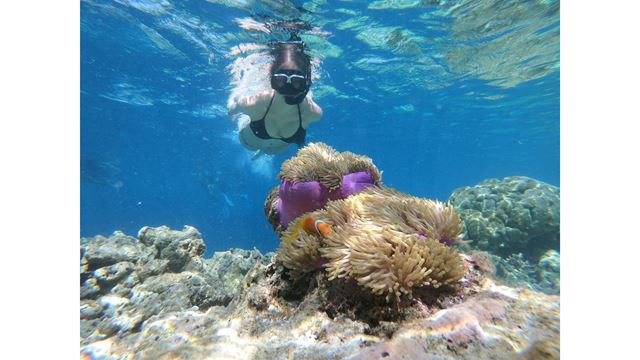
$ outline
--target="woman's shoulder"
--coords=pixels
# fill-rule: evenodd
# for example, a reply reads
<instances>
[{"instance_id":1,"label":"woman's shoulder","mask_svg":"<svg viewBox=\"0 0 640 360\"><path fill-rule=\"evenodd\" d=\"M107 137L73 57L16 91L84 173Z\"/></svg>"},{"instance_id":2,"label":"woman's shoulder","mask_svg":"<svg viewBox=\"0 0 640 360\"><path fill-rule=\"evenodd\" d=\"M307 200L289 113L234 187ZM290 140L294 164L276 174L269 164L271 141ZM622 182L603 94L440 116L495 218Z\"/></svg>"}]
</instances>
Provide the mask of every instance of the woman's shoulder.
<instances>
[{"instance_id":1,"label":"woman's shoulder","mask_svg":"<svg viewBox=\"0 0 640 360\"><path fill-rule=\"evenodd\" d=\"M240 105L245 108L253 108L257 106L260 106L264 104L268 104L273 95L274 90L270 89L269 90L265 90L258 93L247 96L240 99Z\"/></svg>"}]
</instances>

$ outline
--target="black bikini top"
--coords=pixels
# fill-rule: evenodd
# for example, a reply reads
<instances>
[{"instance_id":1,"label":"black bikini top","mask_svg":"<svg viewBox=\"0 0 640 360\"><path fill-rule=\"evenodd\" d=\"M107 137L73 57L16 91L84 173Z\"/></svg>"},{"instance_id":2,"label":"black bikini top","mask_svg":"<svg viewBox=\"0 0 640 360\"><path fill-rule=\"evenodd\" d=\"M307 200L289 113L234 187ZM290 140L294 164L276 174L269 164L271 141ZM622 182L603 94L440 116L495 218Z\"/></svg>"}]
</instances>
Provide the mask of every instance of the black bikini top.
<instances>
[{"instance_id":1,"label":"black bikini top","mask_svg":"<svg viewBox=\"0 0 640 360\"><path fill-rule=\"evenodd\" d=\"M295 143L301 148L305 141L306 131L302 126L302 122L300 106L301 105L297 104L298 115L299 119L299 126L296 132L292 136L285 138L278 138L270 136L267 131L265 125L265 119L269 111L275 96L275 92L272 97L265 113L262 118L256 121L252 121L250 124L250 127L255 136L261 139L277 139L287 143Z\"/></svg>"}]
</instances>

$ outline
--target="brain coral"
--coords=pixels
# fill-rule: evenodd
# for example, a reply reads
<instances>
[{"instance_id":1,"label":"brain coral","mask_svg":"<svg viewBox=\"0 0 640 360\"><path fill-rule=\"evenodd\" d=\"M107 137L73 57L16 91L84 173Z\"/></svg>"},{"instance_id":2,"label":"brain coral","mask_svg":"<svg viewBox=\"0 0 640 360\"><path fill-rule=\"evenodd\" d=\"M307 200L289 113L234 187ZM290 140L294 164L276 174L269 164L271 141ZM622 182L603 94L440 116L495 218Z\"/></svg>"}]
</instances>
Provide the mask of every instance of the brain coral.
<instances>
[{"instance_id":1,"label":"brain coral","mask_svg":"<svg viewBox=\"0 0 640 360\"><path fill-rule=\"evenodd\" d=\"M546 251L550 249L559 249L560 203L559 188L525 177L516 176L502 179L488 179L474 186L461 188L454 191L448 201L459 212L464 224L464 230L468 238L473 240L472 246L505 257L520 252L527 258L535 260Z\"/></svg>"},{"instance_id":2,"label":"brain coral","mask_svg":"<svg viewBox=\"0 0 640 360\"><path fill-rule=\"evenodd\" d=\"M276 258L287 267L297 272L306 272L316 269L323 263L330 279L341 278L353 278L361 286L378 295L384 295L388 301L394 296L397 300L404 294L411 296L413 288L427 286L437 288L443 285L453 283L463 277L463 263L456 250L447 244L461 241L461 221L456 212L447 204L413 197L388 188L370 188L347 198L328 202L325 208L302 216L295 220L282 235L282 241ZM333 229L327 237L303 230L301 225L307 216L323 220Z\"/></svg>"}]
</instances>

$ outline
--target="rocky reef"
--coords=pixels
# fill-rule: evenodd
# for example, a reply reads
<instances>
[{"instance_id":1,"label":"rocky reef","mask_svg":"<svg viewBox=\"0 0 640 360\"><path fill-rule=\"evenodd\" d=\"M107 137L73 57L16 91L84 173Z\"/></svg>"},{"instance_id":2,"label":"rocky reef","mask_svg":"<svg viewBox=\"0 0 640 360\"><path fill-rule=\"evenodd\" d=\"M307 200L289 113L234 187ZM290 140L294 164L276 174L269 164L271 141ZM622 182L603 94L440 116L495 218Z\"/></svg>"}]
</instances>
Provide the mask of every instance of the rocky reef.
<instances>
[{"instance_id":1,"label":"rocky reef","mask_svg":"<svg viewBox=\"0 0 640 360\"><path fill-rule=\"evenodd\" d=\"M494 255L490 255L491 260L495 265L496 270L494 278L502 284L510 286L527 288L551 294L560 294L560 256L558 252L554 250L549 250L539 258L538 263L532 263L524 258L522 254L514 254L505 259Z\"/></svg>"},{"instance_id":2,"label":"rocky reef","mask_svg":"<svg viewBox=\"0 0 640 360\"><path fill-rule=\"evenodd\" d=\"M82 343L90 343L117 335L122 337L139 331L145 321L154 316L178 311L206 309L212 306L225 306L231 301L243 276L259 261L266 261L259 251L235 250L215 254L211 259L204 260L205 244L200 233L195 228L187 226L181 231L172 230L166 227L153 228L145 227L140 230L137 238L116 232L108 238L101 236L81 239L80 295L81 299L81 333Z\"/></svg>"},{"instance_id":3,"label":"rocky reef","mask_svg":"<svg viewBox=\"0 0 640 360\"><path fill-rule=\"evenodd\" d=\"M487 251L506 259L510 256L520 254L530 261L537 262L544 253L551 249L559 251L560 225L560 188L526 177L514 176L501 179L488 179L476 185L456 189L450 197L449 202L459 213L464 225L465 238L472 240L471 246L476 249Z\"/></svg>"},{"instance_id":4,"label":"rocky reef","mask_svg":"<svg viewBox=\"0 0 640 360\"><path fill-rule=\"evenodd\" d=\"M82 358L111 359L137 358L142 359L431 359L455 358L472 359L559 359L559 297L531 290L497 285L491 278L496 271L487 257L459 254L463 267L462 277L452 287L420 292L402 302L391 305L369 294L348 279L330 279L325 272L312 272L296 278L270 255L263 256L256 250L232 250L215 254L211 259L203 259L204 242L199 232L191 226L177 232L166 227L154 228L144 227L135 238L118 232L108 237L81 238L81 300L80 307ZM550 254L549 267L555 262Z\"/></svg>"}]
</instances>

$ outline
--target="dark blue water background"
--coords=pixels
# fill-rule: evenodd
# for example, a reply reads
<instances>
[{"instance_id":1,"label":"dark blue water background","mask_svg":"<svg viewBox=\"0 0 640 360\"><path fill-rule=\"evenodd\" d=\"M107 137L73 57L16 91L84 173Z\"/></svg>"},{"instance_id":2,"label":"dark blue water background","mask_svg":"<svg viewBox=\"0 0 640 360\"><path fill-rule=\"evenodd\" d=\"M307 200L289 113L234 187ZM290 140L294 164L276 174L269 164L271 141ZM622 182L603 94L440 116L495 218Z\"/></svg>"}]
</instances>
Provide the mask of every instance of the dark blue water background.
<instances>
[{"instance_id":1,"label":"dark blue water background","mask_svg":"<svg viewBox=\"0 0 640 360\"><path fill-rule=\"evenodd\" d=\"M296 154L293 147L273 159L273 167L255 171L244 150L230 139L235 126L225 115L230 75L225 69L233 60L224 56L229 47L247 41L246 33L237 38L201 37L213 59L190 36L179 36L161 26L164 22L192 16L220 25L207 30L207 34L243 33L232 20L251 15L252 10L201 1L179 2L160 14L138 9L143 2L126 1L101 3L81 2L81 236L107 235L117 229L133 235L144 225L178 228L188 224L197 227L204 235L209 252L235 247L274 250L279 242L261 210L268 191L278 183L276 176L281 162ZM464 71L441 81L447 84L428 90L411 77L394 75L407 69L398 68L378 76L352 65L359 58L370 56L411 59L412 54L373 48L354 37L355 31L338 29L338 23L349 19L349 14L328 12L306 14L322 25L322 30L333 33L329 41L343 50L341 57L327 57L322 64L322 82L352 97L325 96L317 101L324 110L324 118L308 130L308 141L322 141L341 151L350 151L371 157L383 174L384 184L418 196L446 200L454 189L490 178L524 175L559 186L559 69L509 87L493 85L488 78ZM451 19L441 17L438 29L430 30L415 21L418 14L438 10L436 6L402 10L369 10L364 3L329 2L325 9L335 6L350 7L389 26L405 26L423 37L446 40ZM154 48L139 24L153 28L185 56L177 57ZM405 91L383 92L376 87L383 76L386 83L398 83ZM415 110L406 113L397 108L411 103ZM364 103L353 96L371 100ZM192 35L204 32L191 29Z\"/></svg>"}]
</instances>

